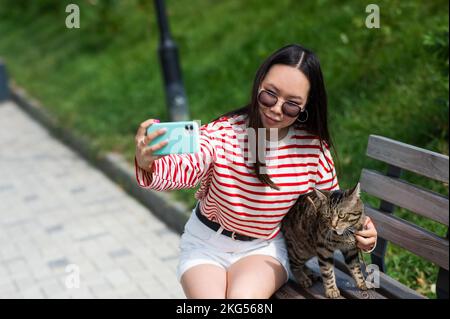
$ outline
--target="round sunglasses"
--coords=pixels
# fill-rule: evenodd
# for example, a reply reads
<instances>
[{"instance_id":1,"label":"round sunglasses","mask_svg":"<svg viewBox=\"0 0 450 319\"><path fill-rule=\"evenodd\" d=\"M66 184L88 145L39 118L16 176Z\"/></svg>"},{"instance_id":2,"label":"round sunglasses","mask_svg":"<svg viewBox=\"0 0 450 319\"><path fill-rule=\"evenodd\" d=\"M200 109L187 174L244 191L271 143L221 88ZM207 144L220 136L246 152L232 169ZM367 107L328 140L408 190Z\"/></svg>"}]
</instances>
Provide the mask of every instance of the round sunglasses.
<instances>
[{"instance_id":1,"label":"round sunglasses","mask_svg":"<svg viewBox=\"0 0 450 319\"><path fill-rule=\"evenodd\" d=\"M277 96L273 93L264 89L262 89L258 94L258 100L260 104L266 107L271 107L277 104L278 100L278 96ZM294 117L298 116L301 111L301 108L299 104L289 101L285 101L282 105L282 112L286 115L290 117Z\"/></svg>"}]
</instances>

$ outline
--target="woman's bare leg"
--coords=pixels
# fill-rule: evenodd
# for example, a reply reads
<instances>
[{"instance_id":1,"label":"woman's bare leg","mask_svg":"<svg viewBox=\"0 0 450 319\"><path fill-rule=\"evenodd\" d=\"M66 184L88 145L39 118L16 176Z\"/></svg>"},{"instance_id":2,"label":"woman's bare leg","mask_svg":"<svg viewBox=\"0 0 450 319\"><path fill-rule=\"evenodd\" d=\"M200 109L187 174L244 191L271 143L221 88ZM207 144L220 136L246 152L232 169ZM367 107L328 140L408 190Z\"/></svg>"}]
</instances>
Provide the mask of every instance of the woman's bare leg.
<instances>
[{"instance_id":1,"label":"woman's bare leg","mask_svg":"<svg viewBox=\"0 0 450 319\"><path fill-rule=\"evenodd\" d=\"M262 298L266 299L271 297L287 280L287 275L285 269L278 260L270 256L264 255L250 255L239 260L233 264L228 269L228 273L227 298L232 299L240 298L239 299L249 298L251 299Z\"/></svg>"},{"instance_id":2,"label":"woman's bare leg","mask_svg":"<svg viewBox=\"0 0 450 319\"><path fill-rule=\"evenodd\" d=\"M223 299L226 297L227 275L226 270L218 266L210 264L201 264L188 269L181 277L181 283L185 294L188 299L203 299L207 298L216 299Z\"/></svg>"}]
</instances>

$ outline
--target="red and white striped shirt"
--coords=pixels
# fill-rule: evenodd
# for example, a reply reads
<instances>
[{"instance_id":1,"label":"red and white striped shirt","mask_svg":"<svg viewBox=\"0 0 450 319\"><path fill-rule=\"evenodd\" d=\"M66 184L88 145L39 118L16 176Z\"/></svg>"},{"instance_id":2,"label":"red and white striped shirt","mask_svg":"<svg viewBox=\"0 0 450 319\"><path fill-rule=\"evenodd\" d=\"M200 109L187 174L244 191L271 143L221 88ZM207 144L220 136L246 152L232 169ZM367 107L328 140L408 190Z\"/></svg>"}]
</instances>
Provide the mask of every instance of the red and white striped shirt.
<instances>
[{"instance_id":1,"label":"red and white striped shirt","mask_svg":"<svg viewBox=\"0 0 450 319\"><path fill-rule=\"evenodd\" d=\"M274 183L279 186L281 190L275 190L262 183L253 172L253 163L249 162L246 129L248 125L248 115L235 115L230 117L221 117L220 119L204 125L200 129L200 152L193 154L171 154L154 161L154 169L150 179L150 173L141 169L135 160L136 179L141 187L162 191L196 187L200 181L200 187L194 197L200 201L201 210L209 219L221 224L225 229L249 236L268 239L274 238L280 230L280 222L294 204L300 195L309 192L314 188L329 190L339 189L334 164L328 146L324 143L324 152L320 150L319 138L298 127L291 126L287 134L281 141L271 142L266 146L266 172Z\"/></svg>"}]
</instances>

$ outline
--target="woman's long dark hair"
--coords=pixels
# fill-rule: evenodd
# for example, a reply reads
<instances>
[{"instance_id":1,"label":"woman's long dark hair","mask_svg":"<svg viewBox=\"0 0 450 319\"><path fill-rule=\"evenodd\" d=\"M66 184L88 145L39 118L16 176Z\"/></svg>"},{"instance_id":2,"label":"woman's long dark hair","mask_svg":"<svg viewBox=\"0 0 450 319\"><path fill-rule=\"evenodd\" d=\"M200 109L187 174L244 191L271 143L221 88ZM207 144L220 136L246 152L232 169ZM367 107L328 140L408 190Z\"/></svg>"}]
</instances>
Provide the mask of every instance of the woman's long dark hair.
<instances>
[{"instance_id":1,"label":"woman's long dark hair","mask_svg":"<svg viewBox=\"0 0 450 319\"><path fill-rule=\"evenodd\" d=\"M281 64L295 67L304 73L310 84L310 89L308 95L307 103L305 107L308 112L308 118L306 122L302 123L302 128L311 134L319 138L321 150L324 153L323 142L325 142L330 150L335 148L330 136L328 128L327 103L327 96L319 60L313 52L297 44L292 44L281 48L275 52L264 61L257 71L252 90L250 103L243 107L226 113L217 118L216 121L222 117L245 114L249 116L249 127L253 128L256 134L256 142L258 139L258 128L264 128L260 116L257 96L261 83L272 66L276 64ZM260 169L263 165L255 155L256 161L254 168L258 179L264 184L268 185L272 188L279 190L279 187L271 180L267 174L260 174ZM258 154L258 143L256 145L256 154ZM301 62L300 60L303 53L305 54Z\"/></svg>"}]
</instances>

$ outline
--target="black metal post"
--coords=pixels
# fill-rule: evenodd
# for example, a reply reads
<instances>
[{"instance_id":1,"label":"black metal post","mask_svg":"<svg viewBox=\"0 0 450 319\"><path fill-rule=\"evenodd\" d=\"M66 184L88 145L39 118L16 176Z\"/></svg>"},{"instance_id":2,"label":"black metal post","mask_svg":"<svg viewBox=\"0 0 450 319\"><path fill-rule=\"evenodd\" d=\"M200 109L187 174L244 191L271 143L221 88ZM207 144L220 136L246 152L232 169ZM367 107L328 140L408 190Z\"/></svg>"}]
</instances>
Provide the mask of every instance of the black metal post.
<instances>
[{"instance_id":1,"label":"black metal post","mask_svg":"<svg viewBox=\"0 0 450 319\"><path fill-rule=\"evenodd\" d=\"M9 95L8 77L7 76L6 67L2 60L0 58L0 102L2 102L8 100L10 96Z\"/></svg>"},{"instance_id":2,"label":"black metal post","mask_svg":"<svg viewBox=\"0 0 450 319\"><path fill-rule=\"evenodd\" d=\"M180 121L189 119L189 114L186 95L182 81L181 72L179 64L178 51L177 47L171 36L167 16L165 10L164 0L155 0L155 6L157 13L158 22L160 34L160 41L158 49L159 56L164 78L166 97L169 113L170 121Z\"/></svg>"}]
</instances>

